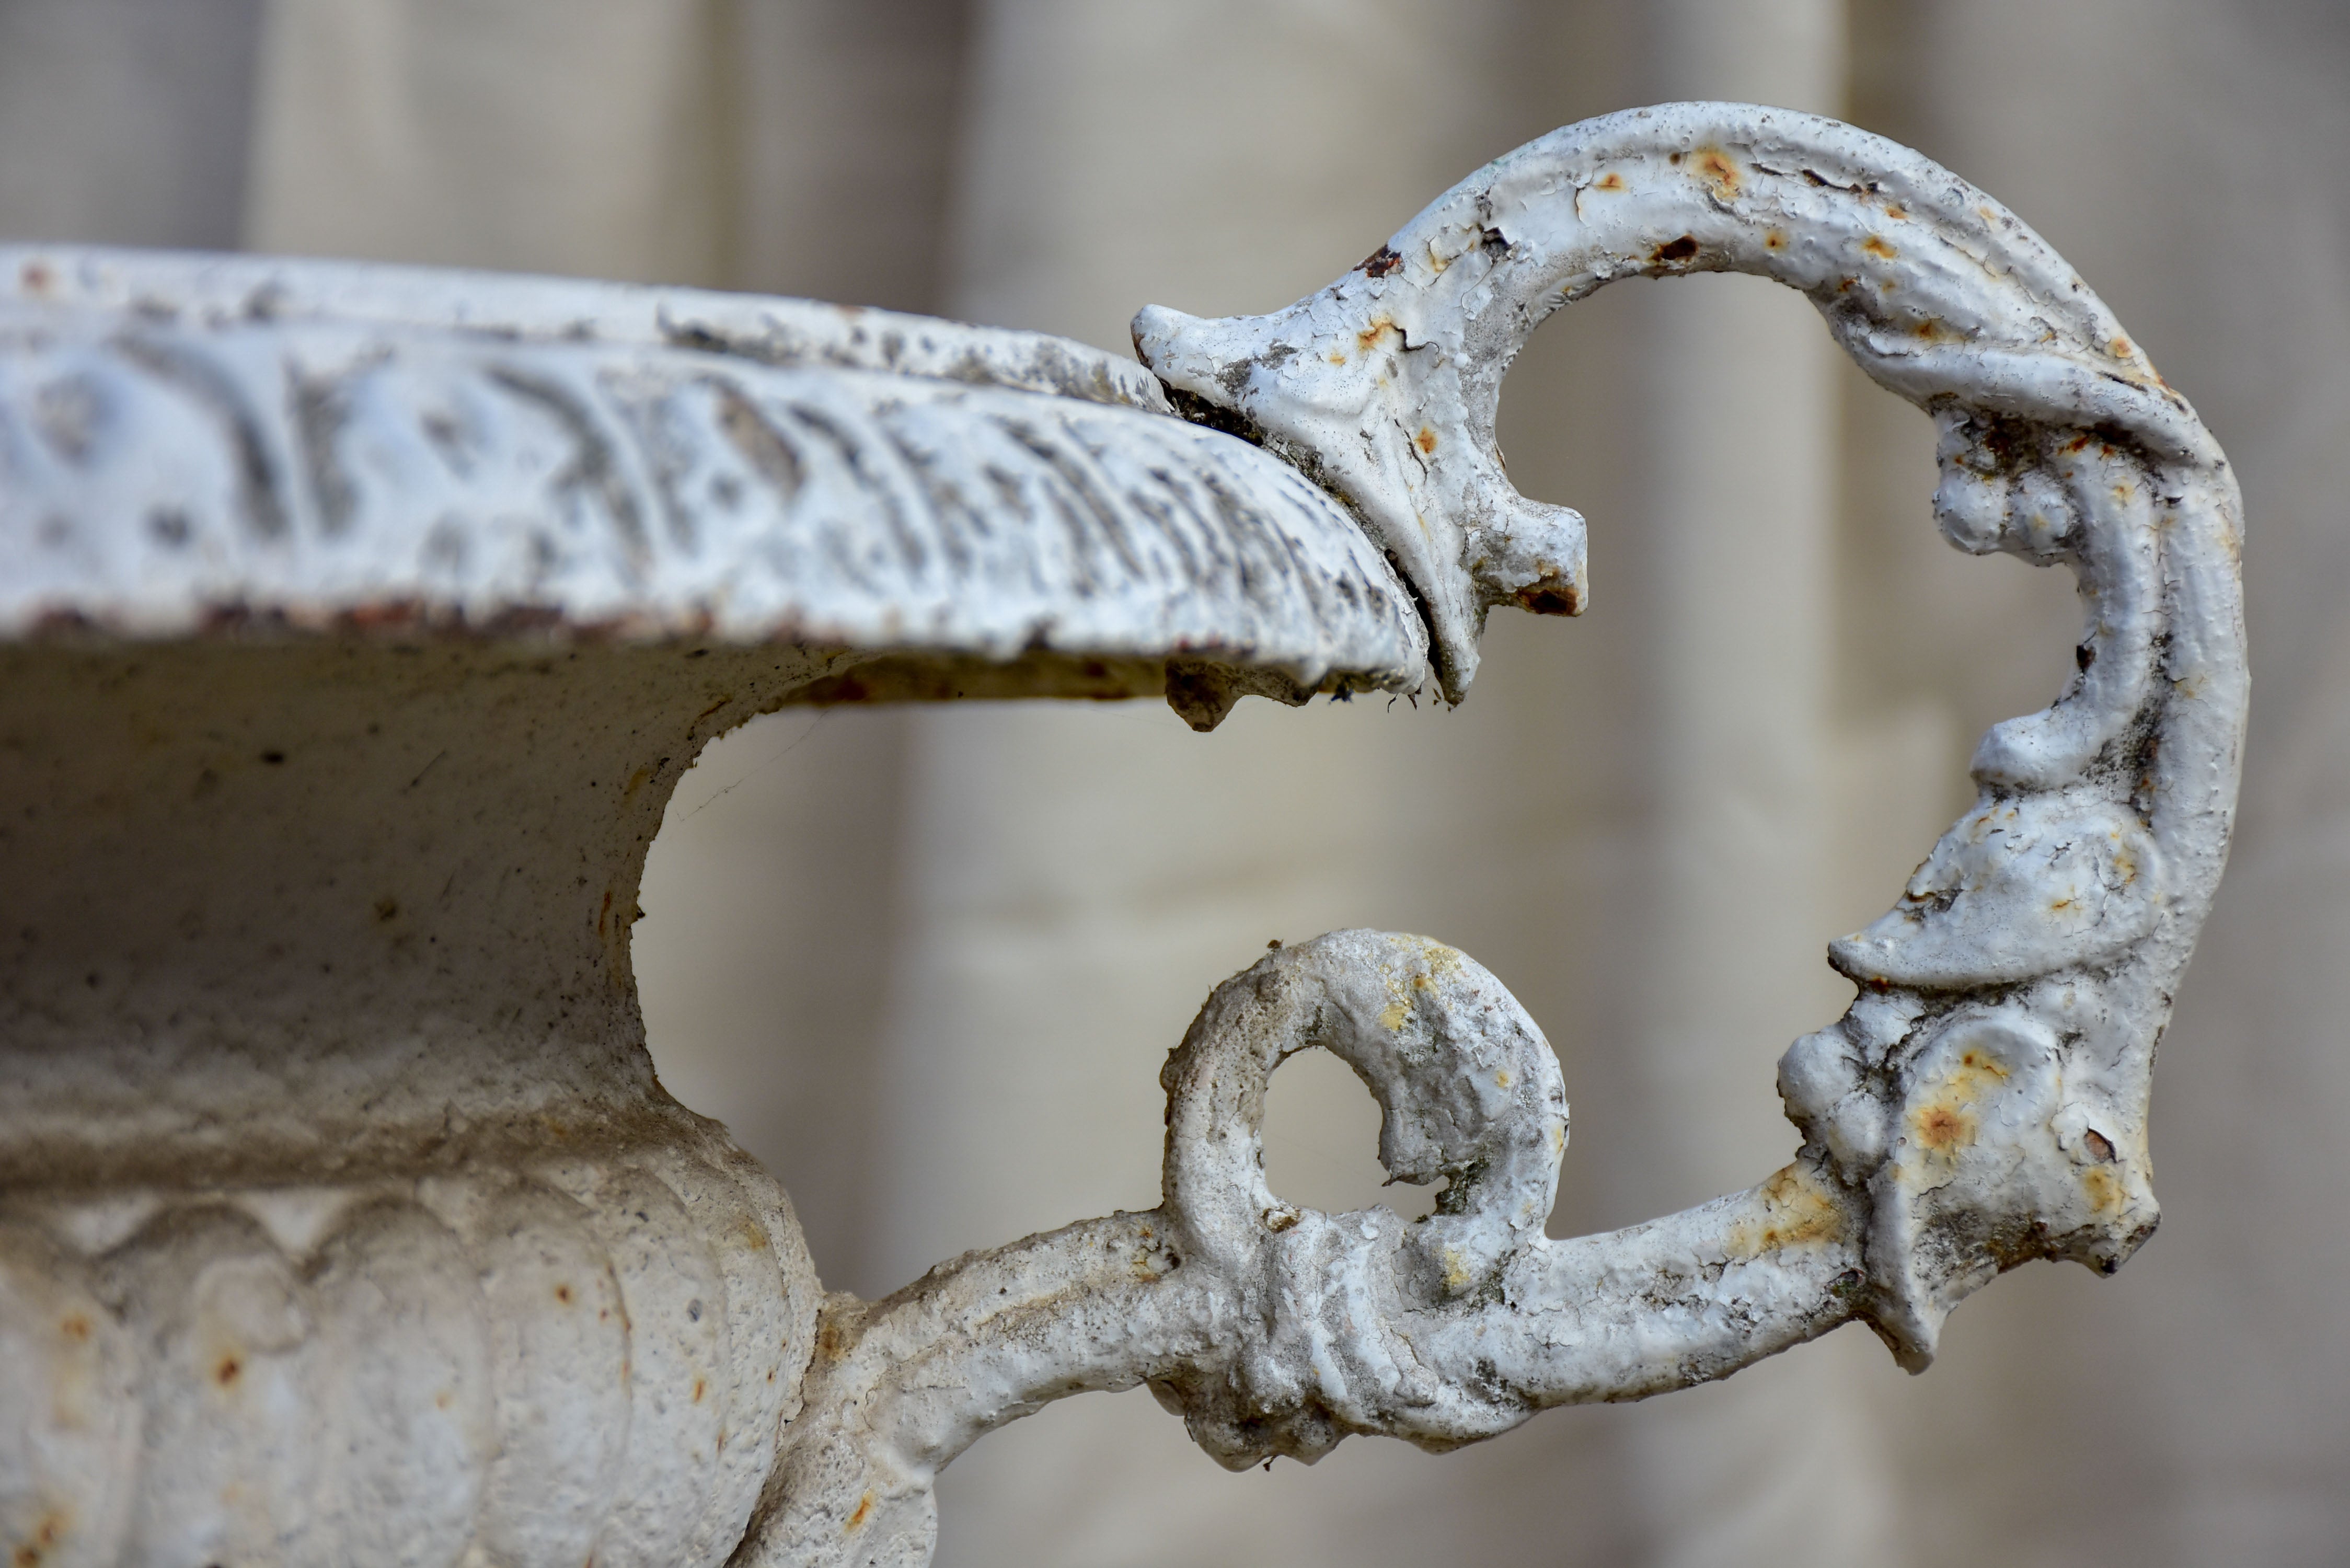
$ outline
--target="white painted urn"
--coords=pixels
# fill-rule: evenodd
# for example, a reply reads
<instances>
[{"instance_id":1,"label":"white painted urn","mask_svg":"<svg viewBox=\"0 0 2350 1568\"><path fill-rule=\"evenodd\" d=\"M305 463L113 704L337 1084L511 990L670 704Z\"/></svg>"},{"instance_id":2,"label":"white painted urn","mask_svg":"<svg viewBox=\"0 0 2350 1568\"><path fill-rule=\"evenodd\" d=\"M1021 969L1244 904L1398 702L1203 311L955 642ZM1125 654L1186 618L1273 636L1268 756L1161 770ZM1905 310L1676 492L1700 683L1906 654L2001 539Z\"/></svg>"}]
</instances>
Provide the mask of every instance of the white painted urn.
<instances>
[{"instance_id":1,"label":"white painted urn","mask_svg":"<svg viewBox=\"0 0 2350 1568\"><path fill-rule=\"evenodd\" d=\"M321 263L32 247L0 251L0 1547L16 1565L923 1563L935 1539L934 1476L986 1431L1068 1394L1148 1383L1224 1463L1315 1458L1357 1432L1451 1449L1565 1402L1633 1398L1710 1379L1860 1318L1916 1370L1960 1298L2031 1257L2118 1268L2155 1226L2145 1125L2154 1046L2225 859L2245 706L2236 484L2212 439L2069 267L1999 204L1915 154L1830 120L1699 103L1624 113L1559 130L1478 171L1325 290L1273 317L1212 322L1146 309L1133 362L1052 338L795 301ZM2085 608L2076 667L2051 708L1994 727L1972 760L1978 795L1880 921L1830 947L1856 1001L1781 1063L1795 1154L1752 1189L1609 1236L1545 1238L1567 1124L1557 1064L1536 1023L1473 959L1423 937L1347 930L1269 953L1217 991L1170 1057L1163 1202L952 1261L880 1303L824 1293L776 1183L653 1081L629 960L639 872L671 788L708 739L780 705L1025 696L1160 697L1208 730L1243 695L1469 690L1492 607L1572 613L1586 600L1582 519L1515 494L1492 442L1501 378L1533 327L1612 279L1702 270L1757 272L1804 292L1858 364L1942 431L1938 519L1954 545L2071 568ZM1311 1045L1345 1058L1384 1107L1380 1158L1399 1179L1447 1184L1427 1219L1301 1209L1266 1188L1258 1130L1270 1072Z\"/></svg>"}]
</instances>

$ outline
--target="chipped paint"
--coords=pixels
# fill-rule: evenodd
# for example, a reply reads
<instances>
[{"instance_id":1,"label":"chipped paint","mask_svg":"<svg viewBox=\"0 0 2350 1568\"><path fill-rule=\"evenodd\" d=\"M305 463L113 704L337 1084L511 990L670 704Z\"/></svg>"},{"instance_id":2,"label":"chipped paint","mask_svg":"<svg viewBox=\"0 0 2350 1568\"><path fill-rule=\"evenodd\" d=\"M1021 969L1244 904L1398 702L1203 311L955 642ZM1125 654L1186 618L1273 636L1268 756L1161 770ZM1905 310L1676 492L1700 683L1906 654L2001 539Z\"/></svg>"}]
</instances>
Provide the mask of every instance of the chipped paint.
<instances>
[{"instance_id":1,"label":"chipped paint","mask_svg":"<svg viewBox=\"0 0 2350 1568\"><path fill-rule=\"evenodd\" d=\"M313 1100L185 1058L159 1121L110 1073L109 975L12 957L17 1033L98 1019L80 1052L16 1044L0 1133L0 1451L37 1456L28 1484L0 1489L0 1544L43 1560L146 1560L161 1519L243 1559L295 1541L323 1560L391 1540L411 1559L916 1566L935 1543L937 1472L984 1433L1072 1393L1147 1384L1213 1458L1236 1468L1377 1432L1446 1450L1566 1403L1637 1398L1721 1376L1859 1318L1918 1370L1965 1294L2035 1257L2117 1269L2157 1223L2146 1131L2153 1047L2225 858L2246 701L2235 484L2210 434L2061 259L1996 203L1910 151L1825 119L1736 105L1671 105L1570 126L1479 171L1329 287L1272 317L1209 322L1147 309L1135 337L1155 377L1071 344L791 302L318 265L39 249L0 252L0 618L16 728L116 776L179 785L107 794L107 834L181 843L192 799L252 807L202 819L242 873L348 805L388 846L332 861L316 909L261 887L240 909L304 966L289 1036L350 1038ZM778 702L1159 691L1203 725L1241 696L1418 684L1465 697L1492 607L1573 614L1586 602L1583 520L1511 489L1492 439L1501 375L1534 325L1617 276L1756 272L1804 292L1861 368L1936 421L1945 536L2076 574L2087 624L2059 700L1987 732L1970 763L1979 794L1884 917L1829 949L1856 1000L1778 1064L1796 1156L1753 1189L1605 1236L1546 1237L1568 1124L1560 1068L1533 1018L1473 960L1428 938L1349 930L1274 950L1215 991L1169 1061L1161 1203L955 1259L879 1303L818 1293L785 1197L712 1127L665 1101L643 1064L626 945L642 846L680 768L715 730ZM1260 1127L1270 1074L1309 1047L1347 1060L1383 1108L1378 1158L1396 1180L1445 1184L1427 1218L1302 1209L1265 1187ZM406 846L446 839L519 889L437 948L433 983L380 1017L355 945L411 943L449 916ZM12 867L12 900L63 909L94 885L69 812ZM410 732L353 735L336 679L357 668ZM255 926L173 935L197 954L270 952ZM118 882L159 903L180 896L164 856ZM543 846L481 801L542 804ZM571 963L519 1003L513 959ZM140 689L129 752L93 725ZM171 1018L205 993L185 987L119 1018ZM1206 570L1272 536L1259 573ZM480 706L522 686L546 708Z\"/></svg>"},{"instance_id":2,"label":"chipped paint","mask_svg":"<svg viewBox=\"0 0 2350 1568\"><path fill-rule=\"evenodd\" d=\"M1515 494L1492 440L1501 376L1535 323L1617 277L1721 269L1761 273L1804 292L1864 370L1931 414L1942 435L1935 515L1953 545L2071 568L2081 583L2088 626L2064 695L2047 710L1994 726L1971 762L1981 798L1935 847L1887 916L1830 948L1858 995L1844 1020L1790 1046L1778 1085L1803 1141L1793 1162L1751 1190L1617 1233L1555 1242L1542 1235L1566 1127L1556 1067L1530 1019L1471 961L1414 938L1351 931L1279 950L1215 992L1162 1075L1170 1102L1162 1225L1182 1259L1144 1295L1090 1282L1079 1260L1139 1217L1120 1215L956 1262L879 1308L840 1308L868 1331L856 1379L815 1395L819 1406L879 1414L872 1427L812 1428L789 1506L812 1521L880 1475L899 1506L894 1563L920 1563L934 1528L925 1478L987 1428L1071 1389L1148 1383L1213 1456L1236 1468L1278 1453L1310 1460L1351 1432L1382 1432L1440 1449L1503 1430L1549 1404L1638 1397L1716 1377L1860 1317L1915 1371L1929 1363L1950 1308L2000 1272L2033 1258L2071 1258L2110 1273L2154 1228L2145 1131L2153 1045L2221 868L2234 802L2246 684L2236 560L2241 504L2217 445L2057 256L1996 203L1910 151L1826 119L1742 106L1697 104L1634 111L1563 130L1488 165L1326 290L1271 317L1206 322L1153 306L1136 317L1137 348L1190 411L1235 421L1342 495L1419 592L1446 694L1466 696L1489 608L1582 607L1582 519ZM1335 1217L1285 1204L1264 1189L1255 1135L1267 1072L1294 1050L1319 1044L1348 1059L1384 1107L1380 1158L1397 1179L1451 1179L1435 1215L1409 1226L1384 1209ZM956 1327L958 1303L1006 1290L1044 1315L1014 1335ZM826 1562L812 1527L785 1526L760 1561Z\"/></svg>"}]
</instances>

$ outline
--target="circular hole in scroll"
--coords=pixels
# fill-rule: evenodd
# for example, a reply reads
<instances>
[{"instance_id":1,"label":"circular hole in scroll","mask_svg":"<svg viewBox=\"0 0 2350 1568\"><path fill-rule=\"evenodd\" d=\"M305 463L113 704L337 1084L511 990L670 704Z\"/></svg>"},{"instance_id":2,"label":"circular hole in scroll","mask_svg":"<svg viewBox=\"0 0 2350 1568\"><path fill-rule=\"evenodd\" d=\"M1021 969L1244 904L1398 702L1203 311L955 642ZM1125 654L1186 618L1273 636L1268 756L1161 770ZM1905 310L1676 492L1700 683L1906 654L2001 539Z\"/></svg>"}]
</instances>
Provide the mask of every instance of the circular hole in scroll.
<instances>
[{"instance_id":1,"label":"circular hole in scroll","mask_svg":"<svg viewBox=\"0 0 2350 1568\"><path fill-rule=\"evenodd\" d=\"M1276 1196L1290 1203L1336 1214L1382 1204L1409 1220L1431 1212L1440 1184L1390 1184L1377 1155L1382 1117L1379 1106L1349 1065L1328 1051L1315 1047L1296 1054L1285 1061L1268 1085L1262 1134L1267 1185Z\"/></svg>"}]
</instances>

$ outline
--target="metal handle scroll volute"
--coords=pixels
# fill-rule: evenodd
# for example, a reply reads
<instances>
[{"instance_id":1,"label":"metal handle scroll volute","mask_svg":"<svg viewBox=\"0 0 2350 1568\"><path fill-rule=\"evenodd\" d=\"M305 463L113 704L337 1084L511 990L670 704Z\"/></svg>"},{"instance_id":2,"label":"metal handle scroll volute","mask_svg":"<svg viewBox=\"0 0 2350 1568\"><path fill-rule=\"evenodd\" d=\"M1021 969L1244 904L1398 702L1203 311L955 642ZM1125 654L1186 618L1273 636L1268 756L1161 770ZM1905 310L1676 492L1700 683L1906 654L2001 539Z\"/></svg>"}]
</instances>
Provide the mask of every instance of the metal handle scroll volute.
<instances>
[{"instance_id":1,"label":"metal handle scroll volute","mask_svg":"<svg viewBox=\"0 0 2350 1568\"><path fill-rule=\"evenodd\" d=\"M2230 468L2202 424L2063 259L1999 203L1910 151L1829 119L1742 105L1684 104L1626 112L1558 130L1480 170L1326 289L1270 317L1201 321L1154 306L1135 320L1137 348L1186 410L1287 457L1346 504L1417 594L1447 697L1465 695L1485 614L1499 604L1573 614L1586 598L1582 519L1515 493L1492 439L1503 375L1535 325L1617 277L1754 272L1802 291L1866 372L1930 415L1941 433L1937 517L1953 545L2073 568L2086 613L2077 670L2049 709L1994 726L1973 755L1977 803L1937 844L1887 916L1829 949L1857 992L1846 1015L1785 1053L1778 1086L1803 1140L1792 1163L1749 1191L1617 1233L1559 1242L1542 1235L1566 1129L1555 1064L1533 1023L1492 977L1454 950L1417 938L1347 931L1272 955L1215 992L1170 1064L1165 1202L957 1261L879 1304L836 1300L764 1526L768 1562L919 1562L930 1550L931 1476L980 1433L1066 1393L1149 1382L1220 1459L1315 1456L1349 1432L1386 1432L1440 1449L1492 1435L1549 1404L1638 1397L1717 1377L1858 1316L1919 1370L1956 1302L2006 1268L2042 1256L2117 1269L2156 1225L2146 1134L2153 1048L2225 862L2248 694L2240 590L2241 504ZM1381 1157L1397 1178L1451 1181L1436 1215L1409 1225L1383 1209L1334 1217L1284 1204L1263 1187L1255 1137L1265 1077L1288 1053L1319 1044L1347 1058L1386 1107Z\"/></svg>"}]
</instances>

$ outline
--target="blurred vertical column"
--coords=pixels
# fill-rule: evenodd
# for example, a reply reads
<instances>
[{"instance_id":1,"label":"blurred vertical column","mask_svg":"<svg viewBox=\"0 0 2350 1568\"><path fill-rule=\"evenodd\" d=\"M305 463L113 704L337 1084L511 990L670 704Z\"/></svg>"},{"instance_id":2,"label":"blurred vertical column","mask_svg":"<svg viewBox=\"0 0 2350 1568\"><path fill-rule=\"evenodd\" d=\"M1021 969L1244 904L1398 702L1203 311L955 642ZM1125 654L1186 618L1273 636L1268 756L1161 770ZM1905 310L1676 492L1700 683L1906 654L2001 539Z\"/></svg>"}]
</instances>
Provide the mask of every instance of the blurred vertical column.
<instances>
[{"instance_id":1,"label":"blurred vertical column","mask_svg":"<svg viewBox=\"0 0 2350 1568\"><path fill-rule=\"evenodd\" d=\"M0 238L211 248L234 245L242 216L252 86L265 0L0 0Z\"/></svg>"},{"instance_id":2,"label":"blurred vertical column","mask_svg":"<svg viewBox=\"0 0 2350 1568\"><path fill-rule=\"evenodd\" d=\"M1767 1090L1773 1059L1790 1038L1828 1021L1850 992L1823 963L1827 912L1819 892L1828 845L1829 721L1837 448L1836 350L1807 301L1763 280L1704 275L1641 290L1647 337L1630 369L1639 413L1632 427L1640 518L1619 590L1636 597L1648 809L1637 920L1640 984L1622 1060L1635 1064L1653 1132L1628 1178L1679 1189L1646 1197L1686 1203L1750 1184L1786 1158L1791 1132ZM1669 0L1652 10L1655 97L1760 102L1834 113L1843 92L1841 0Z\"/></svg>"},{"instance_id":3,"label":"blurred vertical column","mask_svg":"<svg viewBox=\"0 0 2350 1568\"><path fill-rule=\"evenodd\" d=\"M970 0L731 0L733 88L739 110L738 199L732 286L927 313L939 312L947 267L943 249L957 133L961 130Z\"/></svg>"},{"instance_id":4,"label":"blurred vertical column","mask_svg":"<svg viewBox=\"0 0 2350 1568\"><path fill-rule=\"evenodd\" d=\"M1795 1141L1770 1090L1774 1059L1791 1039L1835 1017L1851 992L1824 964L1838 842L1829 683L1833 645L1838 411L1836 350L1808 303L1760 279L1706 277L1666 283L1642 300L1649 334L1634 367L1640 527L1621 589L1635 599L1648 801L1627 908L1622 1030L1609 1075L1626 1092L1609 1113L1637 1117L1647 1139L1611 1170L1630 1214L1664 1211L1752 1183L1789 1158ZM1717 1386L1673 1396L1629 1425L1648 1563L1692 1568L1884 1562L1890 1521L1863 1386L1883 1353L1856 1332ZM1845 94L1843 0L1664 0L1648 10L1648 98L1744 100L1835 115Z\"/></svg>"},{"instance_id":5,"label":"blurred vertical column","mask_svg":"<svg viewBox=\"0 0 2350 1568\"><path fill-rule=\"evenodd\" d=\"M274 0L264 50L246 239L256 249L685 283L720 282L728 260L733 163L725 80L715 69L733 7L707 0Z\"/></svg>"}]
</instances>

